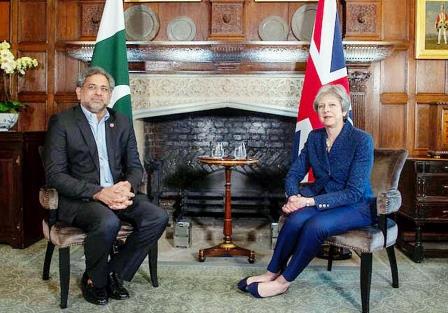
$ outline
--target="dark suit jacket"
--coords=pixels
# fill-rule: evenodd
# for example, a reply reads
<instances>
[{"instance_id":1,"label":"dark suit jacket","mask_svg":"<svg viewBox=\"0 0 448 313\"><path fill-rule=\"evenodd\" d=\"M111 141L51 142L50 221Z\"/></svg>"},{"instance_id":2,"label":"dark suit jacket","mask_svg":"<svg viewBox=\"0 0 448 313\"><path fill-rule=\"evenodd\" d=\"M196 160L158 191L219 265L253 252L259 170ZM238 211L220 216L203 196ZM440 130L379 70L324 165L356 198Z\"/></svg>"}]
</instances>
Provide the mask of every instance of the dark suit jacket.
<instances>
[{"instance_id":1,"label":"dark suit jacket","mask_svg":"<svg viewBox=\"0 0 448 313\"><path fill-rule=\"evenodd\" d=\"M372 137L367 133L352 126L349 122L345 122L343 128L333 144L332 148L328 154L326 148L326 132L324 128L311 131L302 151L291 167L286 178L285 186L288 197L297 194L314 198L317 208L322 210L340 206L351 205L367 209L372 199L372 193L370 179L374 156L374 149ZM315 183L300 188L299 183L305 176L311 167L315 178Z\"/></svg>"},{"instance_id":2,"label":"dark suit jacket","mask_svg":"<svg viewBox=\"0 0 448 313\"><path fill-rule=\"evenodd\" d=\"M59 219L68 223L72 222L77 209L83 202L91 201L94 194L101 190L98 153L94 137L87 120L79 105L68 110L51 117L46 138L44 160L47 184L57 190L59 194ZM132 125L127 117L108 108L110 116L106 123L106 140L109 163L114 182L127 180L131 183L133 190L137 190L142 178L143 170L139 158L135 136Z\"/></svg>"}]
</instances>

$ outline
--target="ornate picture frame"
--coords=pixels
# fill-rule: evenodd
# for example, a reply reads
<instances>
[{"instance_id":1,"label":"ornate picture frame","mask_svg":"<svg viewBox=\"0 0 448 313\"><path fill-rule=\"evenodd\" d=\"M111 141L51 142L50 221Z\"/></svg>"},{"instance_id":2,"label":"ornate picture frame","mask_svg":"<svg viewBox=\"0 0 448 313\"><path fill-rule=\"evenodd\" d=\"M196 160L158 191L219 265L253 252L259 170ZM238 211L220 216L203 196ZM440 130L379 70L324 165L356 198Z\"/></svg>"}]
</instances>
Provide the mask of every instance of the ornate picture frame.
<instances>
[{"instance_id":1,"label":"ornate picture frame","mask_svg":"<svg viewBox=\"0 0 448 313\"><path fill-rule=\"evenodd\" d=\"M448 59L448 1L434 0L417 0L416 5L416 39L415 43L416 57L418 59Z\"/></svg>"}]
</instances>

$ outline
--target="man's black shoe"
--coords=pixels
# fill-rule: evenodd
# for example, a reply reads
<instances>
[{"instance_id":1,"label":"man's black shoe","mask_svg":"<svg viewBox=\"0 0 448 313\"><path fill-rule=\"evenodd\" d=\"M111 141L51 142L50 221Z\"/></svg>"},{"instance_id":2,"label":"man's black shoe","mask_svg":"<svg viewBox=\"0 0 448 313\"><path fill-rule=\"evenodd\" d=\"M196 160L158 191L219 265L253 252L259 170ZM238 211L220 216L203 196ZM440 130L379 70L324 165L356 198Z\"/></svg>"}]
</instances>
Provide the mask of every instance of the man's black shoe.
<instances>
[{"instance_id":1,"label":"man's black shoe","mask_svg":"<svg viewBox=\"0 0 448 313\"><path fill-rule=\"evenodd\" d=\"M88 277L86 273L84 273L84 274L81 281L81 288L83 296L85 300L91 303L98 305L106 305L108 302L108 294L107 296L106 288L96 288L93 284L89 283L88 282Z\"/></svg>"},{"instance_id":2,"label":"man's black shoe","mask_svg":"<svg viewBox=\"0 0 448 313\"><path fill-rule=\"evenodd\" d=\"M113 272L108 274L108 281L107 290L109 297L110 297L117 300L122 300L127 299L129 298L129 294L127 290L125 289L123 285L123 281L120 279L116 273Z\"/></svg>"}]
</instances>

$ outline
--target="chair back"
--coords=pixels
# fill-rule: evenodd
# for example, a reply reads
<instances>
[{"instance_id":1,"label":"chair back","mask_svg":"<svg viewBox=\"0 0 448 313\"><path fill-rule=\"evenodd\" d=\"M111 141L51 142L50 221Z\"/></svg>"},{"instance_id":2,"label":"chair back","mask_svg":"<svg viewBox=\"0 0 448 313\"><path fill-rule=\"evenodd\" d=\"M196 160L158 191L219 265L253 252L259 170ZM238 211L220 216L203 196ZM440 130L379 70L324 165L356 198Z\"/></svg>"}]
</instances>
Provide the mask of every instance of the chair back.
<instances>
[{"instance_id":1,"label":"chair back","mask_svg":"<svg viewBox=\"0 0 448 313\"><path fill-rule=\"evenodd\" d=\"M371 180L372 189L374 194L377 195L380 193L385 192L392 190L397 190L400 176L403 167L406 159L409 153L404 149L374 149L374 163L372 171Z\"/></svg>"}]
</instances>

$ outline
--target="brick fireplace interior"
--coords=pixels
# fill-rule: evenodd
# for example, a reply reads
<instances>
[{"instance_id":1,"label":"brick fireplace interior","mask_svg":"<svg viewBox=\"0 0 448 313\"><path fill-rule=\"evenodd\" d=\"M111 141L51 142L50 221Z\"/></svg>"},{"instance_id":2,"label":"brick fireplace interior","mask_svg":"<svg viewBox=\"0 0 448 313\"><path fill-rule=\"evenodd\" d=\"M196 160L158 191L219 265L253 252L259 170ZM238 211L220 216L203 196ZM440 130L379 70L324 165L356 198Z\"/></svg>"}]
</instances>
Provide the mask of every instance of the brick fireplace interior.
<instances>
[{"instance_id":1,"label":"brick fireplace interior","mask_svg":"<svg viewBox=\"0 0 448 313\"><path fill-rule=\"evenodd\" d=\"M223 211L224 199L224 168L199 164L197 156L210 155L212 143L222 142L227 155L232 155L235 147L244 141L248 157L259 159L258 166L247 166L235 168L232 173L232 204L234 213L259 214L276 218L279 212L279 206L284 200L283 183L291 158L291 152L296 119L292 117L230 108L217 109L144 118L144 165L148 175L148 194L162 205L175 207L175 217L181 214L208 214Z\"/></svg>"}]
</instances>

